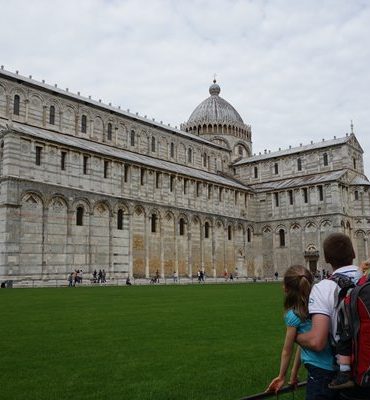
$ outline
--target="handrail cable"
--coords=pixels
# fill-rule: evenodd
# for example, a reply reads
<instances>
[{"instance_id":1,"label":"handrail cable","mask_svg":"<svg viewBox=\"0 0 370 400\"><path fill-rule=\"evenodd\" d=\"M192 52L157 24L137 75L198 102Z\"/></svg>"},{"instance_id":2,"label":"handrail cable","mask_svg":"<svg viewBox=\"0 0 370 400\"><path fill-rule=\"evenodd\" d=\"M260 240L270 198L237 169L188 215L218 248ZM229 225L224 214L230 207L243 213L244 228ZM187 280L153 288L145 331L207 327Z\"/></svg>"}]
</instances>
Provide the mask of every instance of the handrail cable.
<instances>
[{"instance_id":1,"label":"handrail cable","mask_svg":"<svg viewBox=\"0 0 370 400\"><path fill-rule=\"evenodd\" d=\"M301 382L296 385L287 385L285 386L276 393L274 392L264 392L245 397L239 400L257 400L271 398L275 397L277 400L279 397L279 395L285 394L291 392L293 392L293 396L294 396L294 392L298 389L306 386L307 382L303 381L304 382Z\"/></svg>"}]
</instances>

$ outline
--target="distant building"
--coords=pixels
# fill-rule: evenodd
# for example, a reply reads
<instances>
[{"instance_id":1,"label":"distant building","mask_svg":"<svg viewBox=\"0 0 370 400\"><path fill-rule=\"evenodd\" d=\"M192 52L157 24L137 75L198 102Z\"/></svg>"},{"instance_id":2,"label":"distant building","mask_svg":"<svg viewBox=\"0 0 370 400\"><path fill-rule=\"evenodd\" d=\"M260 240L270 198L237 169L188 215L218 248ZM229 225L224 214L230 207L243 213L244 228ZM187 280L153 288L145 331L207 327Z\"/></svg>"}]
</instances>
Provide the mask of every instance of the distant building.
<instances>
[{"instance_id":1,"label":"distant building","mask_svg":"<svg viewBox=\"0 0 370 400\"><path fill-rule=\"evenodd\" d=\"M302 263L313 270L327 268L322 253L322 242L327 234L337 231L348 233L354 241L358 262L368 257L368 238L370 234L370 184L363 171L363 151L354 134L288 149L253 155L251 126L245 124L237 111L220 96L220 86L214 81L210 88L210 96L195 109L187 122L178 129L139 115L9 72L1 69L0 78L0 279L65 279L69 271L81 267L86 273L104 267L110 277L150 277L159 271L161 276L192 276L201 268L209 276L223 276L225 270L247 276L273 276L275 271L282 273L292 263Z\"/></svg>"}]
</instances>

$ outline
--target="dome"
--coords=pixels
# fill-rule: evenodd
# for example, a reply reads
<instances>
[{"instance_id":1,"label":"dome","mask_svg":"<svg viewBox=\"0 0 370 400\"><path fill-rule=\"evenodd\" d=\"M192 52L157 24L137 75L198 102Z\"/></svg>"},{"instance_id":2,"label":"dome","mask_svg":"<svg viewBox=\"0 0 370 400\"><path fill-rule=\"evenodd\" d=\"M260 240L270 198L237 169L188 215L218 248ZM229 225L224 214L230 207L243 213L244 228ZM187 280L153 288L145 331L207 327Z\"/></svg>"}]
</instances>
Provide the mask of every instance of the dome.
<instances>
[{"instance_id":1,"label":"dome","mask_svg":"<svg viewBox=\"0 0 370 400\"><path fill-rule=\"evenodd\" d=\"M235 125L237 126L244 125L242 118L232 105L219 96L221 90L215 79L209 89L209 92L211 96L206 99L195 108L186 124L188 126L202 124L206 123Z\"/></svg>"}]
</instances>

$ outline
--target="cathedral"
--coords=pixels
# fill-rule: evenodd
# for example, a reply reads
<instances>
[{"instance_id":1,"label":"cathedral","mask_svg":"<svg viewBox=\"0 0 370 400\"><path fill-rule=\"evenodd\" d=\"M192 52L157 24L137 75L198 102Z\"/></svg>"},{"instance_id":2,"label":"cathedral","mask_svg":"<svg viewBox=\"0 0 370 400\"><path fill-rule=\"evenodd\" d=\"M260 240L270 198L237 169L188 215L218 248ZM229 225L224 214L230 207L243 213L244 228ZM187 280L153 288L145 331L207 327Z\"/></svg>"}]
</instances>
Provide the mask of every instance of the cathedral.
<instances>
[{"instance_id":1,"label":"cathedral","mask_svg":"<svg viewBox=\"0 0 370 400\"><path fill-rule=\"evenodd\" d=\"M209 96L196 107L187 121L177 128L132 112L36 80L0 68L0 280L28 281L33 280L65 280L70 271L81 268L87 275L96 269L104 268L111 279L148 278L159 272L160 276L192 277L201 269L209 277L223 276L225 271L245 277L271 277L277 272L281 275L290 264L302 264L314 271L329 268L323 257L322 242L330 232L344 232L352 238L358 263L368 257L370 229L370 183L364 174L363 151L353 132L343 136L288 148L254 154L252 148L252 131L232 105L220 96L222 90L215 80L209 88Z\"/></svg>"}]
</instances>

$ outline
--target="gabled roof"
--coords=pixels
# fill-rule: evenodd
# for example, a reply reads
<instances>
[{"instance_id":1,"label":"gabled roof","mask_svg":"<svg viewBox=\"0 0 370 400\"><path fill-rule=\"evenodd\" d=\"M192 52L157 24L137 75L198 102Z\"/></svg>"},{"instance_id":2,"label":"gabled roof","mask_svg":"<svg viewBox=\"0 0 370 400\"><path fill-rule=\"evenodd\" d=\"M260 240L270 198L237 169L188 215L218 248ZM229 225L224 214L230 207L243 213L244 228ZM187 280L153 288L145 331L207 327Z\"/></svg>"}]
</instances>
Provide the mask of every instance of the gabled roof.
<instances>
[{"instance_id":1,"label":"gabled roof","mask_svg":"<svg viewBox=\"0 0 370 400\"><path fill-rule=\"evenodd\" d=\"M351 186L359 186L363 185L370 186L370 182L366 179L368 178L358 175L360 176L356 176L350 183Z\"/></svg>"},{"instance_id":2,"label":"gabled roof","mask_svg":"<svg viewBox=\"0 0 370 400\"><path fill-rule=\"evenodd\" d=\"M281 150L269 153L257 155L239 161L234 164L236 166L253 163L265 160L301 153L323 148L335 146L344 144L354 139L358 142L353 133L352 134L341 138L337 138L316 143L314 143L302 146L298 146L293 148Z\"/></svg>"},{"instance_id":3,"label":"gabled roof","mask_svg":"<svg viewBox=\"0 0 370 400\"><path fill-rule=\"evenodd\" d=\"M297 187L306 186L325 183L327 182L336 181L342 178L346 174L346 170L341 170L333 171L320 174L315 174L298 177L294 178L290 178L274 181L259 183L251 185L251 188L257 191L282 190Z\"/></svg>"},{"instance_id":4,"label":"gabled roof","mask_svg":"<svg viewBox=\"0 0 370 400\"><path fill-rule=\"evenodd\" d=\"M33 137L37 139L55 143L60 145L74 148L80 151L91 152L96 154L101 157L113 158L150 168L154 168L171 173L175 173L195 179L208 181L211 183L230 187L246 191L251 189L250 188L229 178L194 168L151 157L144 155L131 152L127 150L121 149L103 144L90 141L90 140L59 133L14 122L10 124L6 124L4 120L3 125L0 119L0 131L9 131Z\"/></svg>"}]
</instances>

